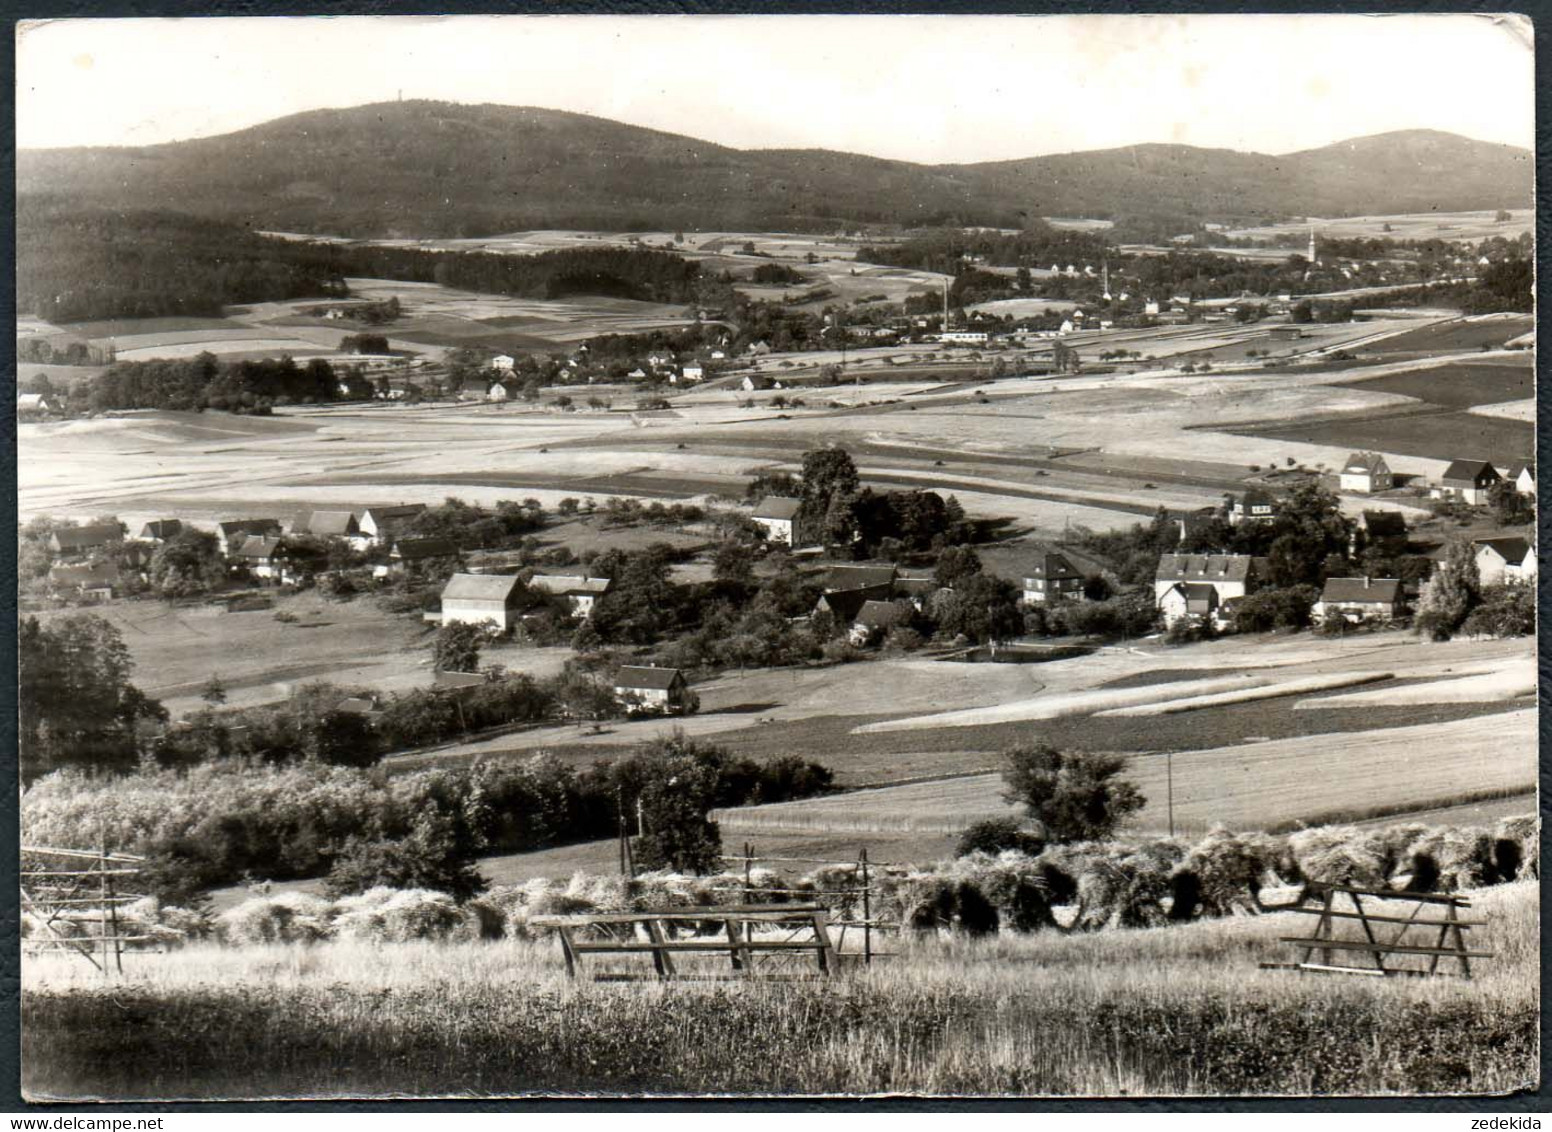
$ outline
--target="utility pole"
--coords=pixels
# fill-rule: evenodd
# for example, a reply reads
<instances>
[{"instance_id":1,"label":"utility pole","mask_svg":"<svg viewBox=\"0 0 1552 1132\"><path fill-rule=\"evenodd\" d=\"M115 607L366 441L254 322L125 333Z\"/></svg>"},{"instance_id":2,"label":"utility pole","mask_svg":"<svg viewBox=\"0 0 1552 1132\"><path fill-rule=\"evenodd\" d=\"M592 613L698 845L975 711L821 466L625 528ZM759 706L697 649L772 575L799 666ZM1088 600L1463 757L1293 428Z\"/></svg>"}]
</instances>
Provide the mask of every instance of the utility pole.
<instances>
[{"instance_id":1,"label":"utility pole","mask_svg":"<svg viewBox=\"0 0 1552 1132\"><path fill-rule=\"evenodd\" d=\"M1172 764L1172 750L1166 751L1168 831L1170 837L1174 837L1175 831L1173 812L1173 787Z\"/></svg>"}]
</instances>

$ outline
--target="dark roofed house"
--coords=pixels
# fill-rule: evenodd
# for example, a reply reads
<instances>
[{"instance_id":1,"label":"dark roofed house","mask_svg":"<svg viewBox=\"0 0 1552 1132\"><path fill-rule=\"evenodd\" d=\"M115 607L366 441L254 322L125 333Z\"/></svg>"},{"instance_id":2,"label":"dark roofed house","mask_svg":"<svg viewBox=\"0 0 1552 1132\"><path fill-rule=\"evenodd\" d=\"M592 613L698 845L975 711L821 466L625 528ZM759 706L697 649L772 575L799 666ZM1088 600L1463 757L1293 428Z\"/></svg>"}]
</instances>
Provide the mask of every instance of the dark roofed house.
<instances>
[{"instance_id":1,"label":"dark roofed house","mask_svg":"<svg viewBox=\"0 0 1552 1132\"><path fill-rule=\"evenodd\" d=\"M183 530L183 524L176 518L147 521L142 527L138 536L140 540L158 543L164 542L178 534Z\"/></svg>"},{"instance_id":2,"label":"dark roofed house","mask_svg":"<svg viewBox=\"0 0 1552 1132\"><path fill-rule=\"evenodd\" d=\"M685 712L690 703L687 683L680 669L643 666L621 666L613 682L613 693L629 714L677 714Z\"/></svg>"},{"instance_id":3,"label":"dark roofed house","mask_svg":"<svg viewBox=\"0 0 1552 1132\"><path fill-rule=\"evenodd\" d=\"M1063 553L1046 551L1036 555L1025 567L1023 577L1023 600L1027 603L1042 603L1082 598L1084 581L1083 576Z\"/></svg>"},{"instance_id":4,"label":"dark roofed house","mask_svg":"<svg viewBox=\"0 0 1552 1132\"><path fill-rule=\"evenodd\" d=\"M834 566L827 571L822 586L823 593L847 591L867 591L870 598L888 600L892 595L892 588L898 572L893 565L883 566Z\"/></svg>"},{"instance_id":5,"label":"dark roofed house","mask_svg":"<svg viewBox=\"0 0 1552 1132\"><path fill-rule=\"evenodd\" d=\"M596 602L613 588L612 578L581 575L555 575L535 574L529 580L529 588L565 599L568 603L572 615L584 618L590 617Z\"/></svg>"},{"instance_id":6,"label":"dark roofed house","mask_svg":"<svg viewBox=\"0 0 1552 1132\"><path fill-rule=\"evenodd\" d=\"M122 540L123 532L117 524L103 523L71 527L61 527L54 530L49 539L49 547L56 555L75 556L86 554Z\"/></svg>"},{"instance_id":7,"label":"dark roofed house","mask_svg":"<svg viewBox=\"0 0 1552 1132\"><path fill-rule=\"evenodd\" d=\"M1504 479L1515 484L1517 491L1522 494L1532 496L1536 494L1536 476L1534 464L1516 463L1510 465L1503 475Z\"/></svg>"},{"instance_id":8,"label":"dark roofed house","mask_svg":"<svg viewBox=\"0 0 1552 1132\"><path fill-rule=\"evenodd\" d=\"M1404 606L1404 596L1401 580L1392 578L1351 577L1327 579L1318 600L1312 608L1312 618L1316 624L1323 624L1329 618L1339 618L1351 624L1392 621L1402 614Z\"/></svg>"},{"instance_id":9,"label":"dark roofed house","mask_svg":"<svg viewBox=\"0 0 1552 1132\"><path fill-rule=\"evenodd\" d=\"M251 518L222 521L217 524L217 531L222 547L223 555L233 556L242 546L249 536L278 537L282 532L282 525L278 519L268 518Z\"/></svg>"},{"instance_id":10,"label":"dark roofed house","mask_svg":"<svg viewBox=\"0 0 1552 1132\"><path fill-rule=\"evenodd\" d=\"M1176 583L1158 597L1157 604L1166 626L1172 626L1183 620L1192 619L1204 623L1216 620L1222 603L1214 586L1204 583Z\"/></svg>"},{"instance_id":11,"label":"dark roofed house","mask_svg":"<svg viewBox=\"0 0 1552 1132\"><path fill-rule=\"evenodd\" d=\"M382 507L370 507L360 512L357 518L357 531L360 538L374 545L387 545L392 541L395 534L407 522L426 510L426 504L416 503Z\"/></svg>"},{"instance_id":12,"label":"dark roofed house","mask_svg":"<svg viewBox=\"0 0 1552 1132\"><path fill-rule=\"evenodd\" d=\"M1433 489L1430 494L1436 498L1457 500L1472 505L1487 504L1489 490L1502 478L1492 464L1481 460L1459 459L1451 462L1441 477L1439 486Z\"/></svg>"},{"instance_id":13,"label":"dark roofed house","mask_svg":"<svg viewBox=\"0 0 1552 1132\"><path fill-rule=\"evenodd\" d=\"M441 624L463 623L494 626L497 631L504 632L511 628L519 611L526 600L526 592L516 575L482 575L459 573L449 579L441 594Z\"/></svg>"},{"instance_id":14,"label":"dark roofed house","mask_svg":"<svg viewBox=\"0 0 1552 1132\"><path fill-rule=\"evenodd\" d=\"M380 578L404 572L413 568L455 562L459 556L459 549L450 540L438 537L396 539L393 543L388 562L374 567L374 577Z\"/></svg>"},{"instance_id":15,"label":"dark roofed house","mask_svg":"<svg viewBox=\"0 0 1552 1132\"><path fill-rule=\"evenodd\" d=\"M822 594L816 603L814 610L815 615L826 613L832 617L836 626L848 626L855 621L863 606L870 600L882 600L875 598L870 598L866 590L842 590Z\"/></svg>"},{"instance_id":16,"label":"dark roofed house","mask_svg":"<svg viewBox=\"0 0 1552 1132\"><path fill-rule=\"evenodd\" d=\"M1229 523L1236 526L1246 522L1269 522L1276 519L1277 500L1271 493L1259 488L1250 488L1242 496L1233 498L1230 506Z\"/></svg>"},{"instance_id":17,"label":"dark roofed house","mask_svg":"<svg viewBox=\"0 0 1552 1132\"><path fill-rule=\"evenodd\" d=\"M349 538L361 534L355 512L348 510L315 510L299 513L292 522L292 534L308 534L319 537Z\"/></svg>"},{"instance_id":18,"label":"dark roofed house","mask_svg":"<svg viewBox=\"0 0 1552 1132\"><path fill-rule=\"evenodd\" d=\"M245 568L256 578L286 582L292 580L283 540L277 536L251 535L228 557L232 565Z\"/></svg>"},{"instance_id":19,"label":"dark roofed house","mask_svg":"<svg viewBox=\"0 0 1552 1132\"><path fill-rule=\"evenodd\" d=\"M798 516L803 502L796 498L780 496L766 496L756 505L751 516L752 520L766 531L767 541L775 543L783 543L795 549L799 546Z\"/></svg>"},{"instance_id":20,"label":"dark roofed house","mask_svg":"<svg viewBox=\"0 0 1552 1132\"><path fill-rule=\"evenodd\" d=\"M1503 581L1523 582L1533 580L1537 574L1537 562L1534 547L1524 537L1511 536L1473 540L1480 584L1490 585Z\"/></svg>"},{"instance_id":21,"label":"dark roofed house","mask_svg":"<svg viewBox=\"0 0 1552 1132\"><path fill-rule=\"evenodd\" d=\"M1354 452L1348 458L1339 473L1340 490L1369 494L1389 490L1394 486L1394 477L1383 456L1373 452Z\"/></svg>"},{"instance_id":22,"label":"dark roofed house","mask_svg":"<svg viewBox=\"0 0 1552 1132\"><path fill-rule=\"evenodd\" d=\"M49 572L49 588L56 597L74 596L90 603L111 600L114 595L114 587L121 581L118 567L113 561L87 564L69 565L54 565Z\"/></svg>"},{"instance_id":23,"label":"dark roofed house","mask_svg":"<svg viewBox=\"0 0 1552 1132\"><path fill-rule=\"evenodd\" d=\"M1405 553L1408 545L1409 533L1404 516L1399 512L1365 510L1362 514L1360 525L1369 547L1377 549L1384 554L1393 557Z\"/></svg>"},{"instance_id":24,"label":"dark roofed house","mask_svg":"<svg viewBox=\"0 0 1552 1132\"><path fill-rule=\"evenodd\" d=\"M909 611L901 605L887 601L868 600L863 603L851 624L848 633L849 640L854 646L863 647L876 641L897 625L905 623Z\"/></svg>"}]
</instances>

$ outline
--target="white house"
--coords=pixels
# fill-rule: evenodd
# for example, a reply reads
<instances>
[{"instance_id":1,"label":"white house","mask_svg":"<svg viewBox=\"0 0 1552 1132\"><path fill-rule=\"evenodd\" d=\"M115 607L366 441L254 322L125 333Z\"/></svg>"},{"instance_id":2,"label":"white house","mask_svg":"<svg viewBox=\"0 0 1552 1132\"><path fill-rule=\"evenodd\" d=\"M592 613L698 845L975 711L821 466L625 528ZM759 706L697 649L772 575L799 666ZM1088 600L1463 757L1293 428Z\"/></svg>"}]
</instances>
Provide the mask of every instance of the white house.
<instances>
[{"instance_id":1,"label":"white house","mask_svg":"<svg viewBox=\"0 0 1552 1132\"><path fill-rule=\"evenodd\" d=\"M700 381L704 379L704 370L702 366L697 364L688 364L682 367L682 376L685 381L691 383Z\"/></svg>"},{"instance_id":2,"label":"white house","mask_svg":"<svg viewBox=\"0 0 1552 1132\"><path fill-rule=\"evenodd\" d=\"M1359 578L1327 578L1320 597L1312 608L1312 620L1317 624L1324 624L1328 618L1336 617L1353 624L1369 622L1385 623L1393 620L1402 613L1404 599L1402 583L1399 579L1363 577Z\"/></svg>"},{"instance_id":3,"label":"white house","mask_svg":"<svg viewBox=\"0 0 1552 1132\"><path fill-rule=\"evenodd\" d=\"M1348 457L1339 474L1340 490L1369 494L1390 490L1394 485L1394 477L1382 455L1372 452L1354 452Z\"/></svg>"},{"instance_id":4,"label":"white house","mask_svg":"<svg viewBox=\"0 0 1552 1132\"><path fill-rule=\"evenodd\" d=\"M1503 475L1504 479L1514 483L1518 493L1534 497L1536 493L1535 469L1533 464L1516 463L1508 466Z\"/></svg>"},{"instance_id":5,"label":"white house","mask_svg":"<svg viewBox=\"0 0 1552 1132\"><path fill-rule=\"evenodd\" d=\"M1528 540L1520 537L1500 537L1472 540L1481 585L1490 585L1501 581L1522 582L1533 581L1537 573L1536 553Z\"/></svg>"},{"instance_id":6,"label":"white house","mask_svg":"<svg viewBox=\"0 0 1552 1132\"><path fill-rule=\"evenodd\" d=\"M1219 610L1231 600L1242 597L1256 589L1267 576L1269 562L1265 558L1243 555L1166 554L1161 556L1155 579L1155 599L1168 625L1183 615L1219 617ZM1214 591L1211 600L1206 595L1203 585Z\"/></svg>"},{"instance_id":7,"label":"white house","mask_svg":"<svg viewBox=\"0 0 1552 1132\"><path fill-rule=\"evenodd\" d=\"M1452 461L1443 474L1439 485L1430 491L1431 497L1457 500L1473 506L1488 503L1490 489L1502 478L1492 464L1479 460L1463 459Z\"/></svg>"},{"instance_id":8,"label":"white house","mask_svg":"<svg viewBox=\"0 0 1552 1132\"><path fill-rule=\"evenodd\" d=\"M1046 552L1038 555L1028 566L1023 577L1023 601L1027 604L1055 602L1066 599L1081 599L1083 592L1083 576L1064 555L1054 552Z\"/></svg>"},{"instance_id":9,"label":"white house","mask_svg":"<svg viewBox=\"0 0 1552 1132\"><path fill-rule=\"evenodd\" d=\"M510 396L509 391L506 385L500 382L493 382L489 388L486 395L487 400L493 402L503 402L508 400Z\"/></svg>"},{"instance_id":10,"label":"white house","mask_svg":"<svg viewBox=\"0 0 1552 1132\"><path fill-rule=\"evenodd\" d=\"M607 577L591 577L584 575L555 575L535 574L528 580L531 589L565 599L573 616L585 619L591 616L595 603L612 588L612 579Z\"/></svg>"},{"instance_id":11,"label":"white house","mask_svg":"<svg viewBox=\"0 0 1552 1132\"><path fill-rule=\"evenodd\" d=\"M514 623L523 601L524 592L516 575L479 575L457 572L449 579L441 594L441 621L443 625L462 623L490 626L499 632L506 632Z\"/></svg>"},{"instance_id":12,"label":"white house","mask_svg":"<svg viewBox=\"0 0 1552 1132\"><path fill-rule=\"evenodd\" d=\"M796 498L777 496L767 496L757 504L751 516L752 520L766 531L767 542L782 543L793 548L798 547L796 525L802 501Z\"/></svg>"},{"instance_id":13,"label":"white house","mask_svg":"<svg viewBox=\"0 0 1552 1132\"><path fill-rule=\"evenodd\" d=\"M1157 605L1166 627L1171 627L1184 620L1193 619L1203 624L1218 625L1223 604L1213 586L1205 583L1175 583L1158 596Z\"/></svg>"},{"instance_id":14,"label":"white house","mask_svg":"<svg viewBox=\"0 0 1552 1132\"><path fill-rule=\"evenodd\" d=\"M640 666L620 666L612 688L615 698L632 714L678 714L686 709L688 698L687 683L681 669Z\"/></svg>"},{"instance_id":15,"label":"white house","mask_svg":"<svg viewBox=\"0 0 1552 1132\"><path fill-rule=\"evenodd\" d=\"M938 340L945 344L984 345L989 342L989 333L981 331L944 331L938 335Z\"/></svg>"},{"instance_id":16,"label":"white house","mask_svg":"<svg viewBox=\"0 0 1552 1132\"><path fill-rule=\"evenodd\" d=\"M408 521L425 510L425 504L415 503L384 507L369 507L361 512L357 521L357 537L367 545L385 546L392 542L396 531Z\"/></svg>"},{"instance_id":17,"label":"white house","mask_svg":"<svg viewBox=\"0 0 1552 1132\"><path fill-rule=\"evenodd\" d=\"M491 369L499 372L510 373L514 370L515 358L509 355L501 354L492 358L490 364Z\"/></svg>"}]
</instances>

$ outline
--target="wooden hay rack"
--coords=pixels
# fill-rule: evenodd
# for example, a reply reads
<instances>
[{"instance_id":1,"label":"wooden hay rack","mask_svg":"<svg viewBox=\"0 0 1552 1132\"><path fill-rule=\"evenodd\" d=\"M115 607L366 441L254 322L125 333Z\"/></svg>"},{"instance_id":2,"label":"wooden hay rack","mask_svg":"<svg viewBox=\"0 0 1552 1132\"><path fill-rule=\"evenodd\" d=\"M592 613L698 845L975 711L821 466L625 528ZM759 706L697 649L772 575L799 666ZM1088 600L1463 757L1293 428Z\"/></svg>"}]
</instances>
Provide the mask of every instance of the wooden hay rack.
<instances>
[{"instance_id":1,"label":"wooden hay rack","mask_svg":"<svg viewBox=\"0 0 1552 1132\"><path fill-rule=\"evenodd\" d=\"M1375 977L1457 975L1470 980L1472 959L1492 959L1494 952L1469 948L1464 932L1487 925L1486 919L1466 919L1460 914L1470 908L1470 901L1460 896L1367 889L1313 882L1306 885L1299 903L1284 910L1319 916L1309 936L1280 936L1280 942L1304 949L1299 962L1262 962L1261 968ZM1441 960L1458 964L1456 972L1440 971ZM1341 932L1342 926L1353 926L1362 933L1359 937Z\"/></svg>"},{"instance_id":2,"label":"wooden hay rack","mask_svg":"<svg viewBox=\"0 0 1552 1132\"><path fill-rule=\"evenodd\" d=\"M33 846L21 846L20 895L21 911L29 916L35 932L22 941L25 951L65 950L80 955L106 977L122 973L125 944L153 942L157 937L137 934L120 924L119 907L143 899L143 894L120 891L120 884L140 874L144 858L123 853Z\"/></svg>"},{"instance_id":3,"label":"wooden hay rack","mask_svg":"<svg viewBox=\"0 0 1552 1132\"><path fill-rule=\"evenodd\" d=\"M827 909L817 904L748 904L727 906L681 907L635 912L597 913L533 917L530 926L555 929L560 942L568 976L579 978L585 956L650 954L653 964L652 976L631 972L599 972L594 981L633 981L644 977L665 980L698 980L822 978L838 972L841 959L830 935ZM728 958L730 966L721 973L681 970L675 957ZM816 965L811 974L795 970L793 965L811 954Z\"/></svg>"}]
</instances>

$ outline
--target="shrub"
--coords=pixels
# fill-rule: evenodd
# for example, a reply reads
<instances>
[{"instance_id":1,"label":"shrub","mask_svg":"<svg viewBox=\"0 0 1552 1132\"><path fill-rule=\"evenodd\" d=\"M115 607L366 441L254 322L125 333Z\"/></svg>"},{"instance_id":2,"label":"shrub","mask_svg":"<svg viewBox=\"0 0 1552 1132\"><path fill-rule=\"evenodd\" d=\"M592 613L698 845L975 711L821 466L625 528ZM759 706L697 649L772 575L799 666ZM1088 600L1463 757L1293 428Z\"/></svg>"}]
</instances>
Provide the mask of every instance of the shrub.
<instances>
[{"instance_id":1,"label":"shrub","mask_svg":"<svg viewBox=\"0 0 1552 1132\"><path fill-rule=\"evenodd\" d=\"M310 943L332 938L333 926L330 919L331 906L328 901L304 893L284 893L277 895L249 900L227 911L217 918L217 931L224 941L232 944L287 943Z\"/></svg>"},{"instance_id":2,"label":"shrub","mask_svg":"<svg viewBox=\"0 0 1552 1132\"><path fill-rule=\"evenodd\" d=\"M1118 777L1127 764L1124 757L1094 752L1062 752L1046 744L1017 746L1004 753L1005 800L1023 805L1028 815L1039 823L1047 839L1056 843L1101 839L1110 835L1122 822L1145 805L1145 799L1132 783Z\"/></svg>"},{"instance_id":3,"label":"shrub","mask_svg":"<svg viewBox=\"0 0 1552 1132\"><path fill-rule=\"evenodd\" d=\"M326 892L335 897L364 892L382 886L401 888L426 888L448 893L461 902L481 893L486 886L465 847L459 844L450 818L434 811L423 811L416 819L409 837L371 840L358 837L349 839L332 865L325 882Z\"/></svg>"},{"instance_id":4,"label":"shrub","mask_svg":"<svg viewBox=\"0 0 1552 1132\"><path fill-rule=\"evenodd\" d=\"M955 849L955 857L964 857L976 853L996 855L1008 851L1019 851L1032 857L1038 855L1044 847L1044 842L1037 836L1023 828L1020 819L1007 817L986 819L970 825L960 836Z\"/></svg>"}]
</instances>

